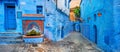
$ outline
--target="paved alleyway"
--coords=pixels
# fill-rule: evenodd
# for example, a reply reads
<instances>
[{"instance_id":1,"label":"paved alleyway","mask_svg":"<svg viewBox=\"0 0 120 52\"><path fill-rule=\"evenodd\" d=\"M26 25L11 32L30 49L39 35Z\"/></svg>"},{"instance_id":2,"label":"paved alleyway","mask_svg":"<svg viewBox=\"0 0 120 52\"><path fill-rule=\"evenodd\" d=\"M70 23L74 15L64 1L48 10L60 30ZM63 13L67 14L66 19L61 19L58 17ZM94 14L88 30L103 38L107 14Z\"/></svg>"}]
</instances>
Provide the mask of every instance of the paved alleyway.
<instances>
[{"instance_id":1,"label":"paved alleyway","mask_svg":"<svg viewBox=\"0 0 120 52\"><path fill-rule=\"evenodd\" d=\"M9 45L0 45L0 52L103 52L93 44L92 44L82 36L81 35L81 34L77 32L73 32L68 35L70 36L68 36L62 40L57 42L51 42L39 44L38 45L37 47L34 47L30 45L21 44Z\"/></svg>"}]
</instances>

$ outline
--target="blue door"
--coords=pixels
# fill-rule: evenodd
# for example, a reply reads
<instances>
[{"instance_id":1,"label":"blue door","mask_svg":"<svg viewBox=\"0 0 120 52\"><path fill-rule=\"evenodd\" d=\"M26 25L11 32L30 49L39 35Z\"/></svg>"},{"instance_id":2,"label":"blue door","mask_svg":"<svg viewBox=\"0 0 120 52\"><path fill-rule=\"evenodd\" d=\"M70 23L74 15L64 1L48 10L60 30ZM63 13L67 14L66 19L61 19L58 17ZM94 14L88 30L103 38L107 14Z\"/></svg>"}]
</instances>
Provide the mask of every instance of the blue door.
<instances>
[{"instance_id":1,"label":"blue door","mask_svg":"<svg viewBox=\"0 0 120 52\"><path fill-rule=\"evenodd\" d=\"M5 5L5 29L8 30L15 30L16 28L16 24L15 11L15 5Z\"/></svg>"}]
</instances>

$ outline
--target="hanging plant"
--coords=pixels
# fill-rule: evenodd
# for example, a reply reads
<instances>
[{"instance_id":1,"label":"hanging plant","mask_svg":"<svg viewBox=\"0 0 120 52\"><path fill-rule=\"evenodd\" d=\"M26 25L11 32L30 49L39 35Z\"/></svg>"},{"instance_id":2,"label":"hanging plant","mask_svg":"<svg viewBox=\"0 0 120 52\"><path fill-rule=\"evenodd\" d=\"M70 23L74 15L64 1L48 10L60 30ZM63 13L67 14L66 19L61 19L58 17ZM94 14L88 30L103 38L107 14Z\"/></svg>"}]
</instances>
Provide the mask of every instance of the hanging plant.
<instances>
[{"instance_id":1,"label":"hanging plant","mask_svg":"<svg viewBox=\"0 0 120 52\"><path fill-rule=\"evenodd\" d=\"M74 10L75 17L80 18L80 7L75 7Z\"/></svg>"}]
</instances>

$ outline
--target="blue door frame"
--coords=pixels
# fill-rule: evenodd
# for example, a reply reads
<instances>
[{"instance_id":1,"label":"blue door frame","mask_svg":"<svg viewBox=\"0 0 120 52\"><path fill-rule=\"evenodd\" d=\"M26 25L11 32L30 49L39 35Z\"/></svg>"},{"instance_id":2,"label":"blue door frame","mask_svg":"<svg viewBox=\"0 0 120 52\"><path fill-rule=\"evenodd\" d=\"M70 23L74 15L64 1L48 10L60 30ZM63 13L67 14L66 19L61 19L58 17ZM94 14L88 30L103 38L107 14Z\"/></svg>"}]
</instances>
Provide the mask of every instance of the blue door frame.
<instances>
[{"instance_id":1,"label":"blue door frame","mask_svg":"<svg viewBox=\"0 0 120 52\"><path fill-rule=\"evenodd\" d=\"M15 4L13 3L5 3L5 8L4 9L5 11L5 15L4 13L5 17L5 29L8 30L15 30L17 25L16 24L16 18L15 14L16 16L15 11Z\"/></svg>"}]
</instances>

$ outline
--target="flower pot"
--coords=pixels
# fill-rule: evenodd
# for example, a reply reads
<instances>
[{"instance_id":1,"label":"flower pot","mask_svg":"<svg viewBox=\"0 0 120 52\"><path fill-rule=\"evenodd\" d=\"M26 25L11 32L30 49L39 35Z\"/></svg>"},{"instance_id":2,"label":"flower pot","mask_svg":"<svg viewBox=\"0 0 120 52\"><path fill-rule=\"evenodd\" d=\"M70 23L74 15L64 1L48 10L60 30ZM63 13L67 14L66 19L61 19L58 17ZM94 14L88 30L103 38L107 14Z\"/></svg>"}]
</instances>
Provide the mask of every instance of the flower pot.
<instances>
[{"instance_id":1,"label":"flower pot","mask_svg":"<svg viewBox=\"0 0 120 52\"><path fill-rule=\"evenodd\" d=\"M37 36L29 36L23 35L23 39L25 43L34 44L42 43L43 41L43 35Z\"/></svg>"}]
</instances>

